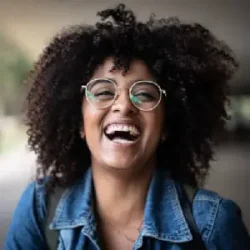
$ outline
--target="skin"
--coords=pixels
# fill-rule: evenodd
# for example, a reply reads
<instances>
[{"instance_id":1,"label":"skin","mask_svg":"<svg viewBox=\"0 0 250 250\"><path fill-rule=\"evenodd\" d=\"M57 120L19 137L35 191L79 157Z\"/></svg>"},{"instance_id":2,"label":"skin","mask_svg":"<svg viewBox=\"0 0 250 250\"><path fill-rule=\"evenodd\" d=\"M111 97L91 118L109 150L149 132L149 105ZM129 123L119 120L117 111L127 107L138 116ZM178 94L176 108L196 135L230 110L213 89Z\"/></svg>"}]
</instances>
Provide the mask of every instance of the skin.
<instances>
[{"instance_id":1,"label":"skin","mask_svg":"<svg viewBox=\"0 0 250 250\"><path fill-rule=\"evenodd\" d=\"M121 232L125 232L136 239L138 235L138 231L134 229L139 227L143 219L144 208L148 188L153 169L156 167L156 157L155 153L161 137L163 133L164 115L164 105L161 101L155 110L147 112L141 111L134 106L129 99L128 88L137 80L150 80L155 81L151 73L142 60L133 60L127 73L124 76L122 70L109 71L113 68L113 58L107 58L95 71L91 79L98 78L112 78L117 84L120 89L120 94L112 106L101 110L94 107L84 97L82 106L83 124L82 132L84 133L86 142L91 152L91 166L93 171L93 175L96 203L96 208L99 220L99 229L104 239L103 244L108 249L121 249L122 244L127 247L128 242L122 233L116 233L117 231ZM117 144L107 139L104 133L104 128L111 123L132 123L138 125L141 132L139 140L135 143L131 145L127 145ZM116 225L118 230L111 226ZM130 232L127 228L131 228Z\"/></svg>"}]
</instances>

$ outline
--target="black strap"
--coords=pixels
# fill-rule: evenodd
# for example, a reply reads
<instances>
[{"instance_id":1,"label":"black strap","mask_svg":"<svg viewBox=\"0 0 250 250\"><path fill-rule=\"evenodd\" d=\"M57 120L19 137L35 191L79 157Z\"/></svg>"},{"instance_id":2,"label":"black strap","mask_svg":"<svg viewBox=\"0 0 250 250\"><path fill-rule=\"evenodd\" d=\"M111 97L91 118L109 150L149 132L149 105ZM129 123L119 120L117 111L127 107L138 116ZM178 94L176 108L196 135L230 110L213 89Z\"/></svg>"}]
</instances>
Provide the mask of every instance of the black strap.
<instances>
[{"instance_id":1,"label":"black strap","mask_svg":"<svg viewBox=\"0 0 250 250\"><path fill-rule=\"evenodd\" d=\"M56 209L62 195L62 194L65 190L65 188L57 187L56 186L52 193L49 193L47 199L47 212L45 220L45 237L48 247L49 250L55 250L57 249L58 241L58 231L56 230L51 230L49 229L49 225L51 222L55 214Z\"/></svg>"},{"instance_id":2,"label":"black strap","mask_svg":"<svg viewBox=\"0 0 250 250\"><path fill-rule=\"evenodd\" d=\"M204 243L201 237L201 235L198 228L193 216L192 209L192 205L195 194L197 190L197 189L187 185L184 185L176 184L176 187L178 194L180 202L184 215L185 218L188 223L191 232L193 237L193 240L185 243L185 249L189 250L206 250L205 244Z\"/></svg>"}]
</instances>

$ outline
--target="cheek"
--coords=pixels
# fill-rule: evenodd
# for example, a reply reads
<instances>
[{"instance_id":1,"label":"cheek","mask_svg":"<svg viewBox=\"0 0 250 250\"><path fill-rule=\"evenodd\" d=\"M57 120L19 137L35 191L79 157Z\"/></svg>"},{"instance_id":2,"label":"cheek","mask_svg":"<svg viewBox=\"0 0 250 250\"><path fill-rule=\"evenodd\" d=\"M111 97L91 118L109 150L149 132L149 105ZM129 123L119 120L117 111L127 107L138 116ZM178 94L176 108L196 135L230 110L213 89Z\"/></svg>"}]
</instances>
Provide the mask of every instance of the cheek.
<instances>
[{"instance_id":1,"label":"cheek","mask_svg":"<svg viewBox=\"0 0 250 250\"><path fill-rule=\"evenodd\" d=\"M165 119L164 113L160 110L158 112L150 114L149 116L145 117L144 122L145 120L145 131L149 141L153 143L158 143L164 131L164 127Z\"/></svg>"},{"instance_id":2,"label":"cheek","mask_svg":"<svg viewBox=\"0 0 250 250\"><path fill-rule=\"evenodd\" d=\"M94 120L95 120L94 115L95 117L93 110L92 112L91 107L86 99L87 98L84 98L82 106L82 116L83 122L82 120L83 128L85 133L85 137L89 129L87 128L89 128L89 124L91 124L93 119Z\"/></svg>"},{"instance_id":3,"label":"cheek","mask_svg":"<svg viewBox=\"0 0 250 250\"><path fill-rule=\"evenodd\" d=\"M145 123L144 126L145 126L144 130L145 134L144 139L144 143L149 146L149 145L156 144L159 138L159 128L157 124L156 122L155 124L155 117L151 117L150 119L144 119Z\"/></svg>"},{"instance_id":4,"label":"cheek","mask_svg":"<svg viewBox=\"0 0 250 250\"><path fill-rule=\"evenodd\" d=\"M94 128L98 123L98 114L91 109L91 108L87 107L83 109L83 126L86 134L87 133L91 132L91 126L93 130Z\"/></svg>"},{"instance_id":5,"label":"cheek","mask_svg":"<svg viewBox=\"0 0 250 250\"><path fill-rule=\"evenodd\" d=\"M101 131L102 127L102 123L106 113L104 110L99 110L97 109L91 105L86 101L84 101L83 104L82 111L83 123L83 127L85 134L87 138L95 136L99 136L98 130L99 131Z\"/></svg>"},{"instance_id":6,"label":"cheek","mask_svg":"<svg viewBox=\"0 0 250 250\"><path fill-rule=\"evenodd\" d=\"M164 126L165 118L164 112L163 108L157 110L156 111L154 114L153 112L151 116L148 120L149 125L150 123L151 128L152 128L158 133L162 132Z\"/></svg>"}]
</instances>

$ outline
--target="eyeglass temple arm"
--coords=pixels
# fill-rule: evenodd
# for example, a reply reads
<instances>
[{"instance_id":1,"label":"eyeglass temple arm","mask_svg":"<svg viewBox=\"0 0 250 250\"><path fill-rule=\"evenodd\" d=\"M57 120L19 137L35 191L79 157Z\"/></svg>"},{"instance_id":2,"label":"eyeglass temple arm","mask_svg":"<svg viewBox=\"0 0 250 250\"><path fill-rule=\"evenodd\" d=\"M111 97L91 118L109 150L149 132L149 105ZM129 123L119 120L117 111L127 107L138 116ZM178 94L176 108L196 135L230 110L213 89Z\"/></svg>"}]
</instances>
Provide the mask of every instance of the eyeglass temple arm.
<instances>
[{"instance_id":1,"label":"eyeglass temple arm","mask_svg":"<svg viewBox=\"0 0 250 250\"><path fill-rule=\"evenodd\" d=\"M166 90L162 89L161 88L162 93L166 96L167 96Z\"/></svg>"},{"instance_id":2,"label":"eyeglass temple arm","mask_svg":"<svg viewBox=\"0 0 250 250\"><path fill-rule=\"evenodd\" d=\"M86 91L86 86L82 85L81 86L81 91L82 93L85 89Z\"/></svg>"}]
</instances>

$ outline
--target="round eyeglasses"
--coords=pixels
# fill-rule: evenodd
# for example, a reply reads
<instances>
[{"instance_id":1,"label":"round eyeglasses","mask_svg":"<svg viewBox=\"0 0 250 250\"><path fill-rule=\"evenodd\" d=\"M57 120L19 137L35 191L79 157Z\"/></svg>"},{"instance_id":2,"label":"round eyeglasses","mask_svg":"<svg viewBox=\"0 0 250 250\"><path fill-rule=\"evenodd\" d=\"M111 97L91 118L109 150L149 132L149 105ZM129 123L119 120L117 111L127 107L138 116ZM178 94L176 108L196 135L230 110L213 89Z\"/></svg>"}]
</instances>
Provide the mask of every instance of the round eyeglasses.
<instances>
[{"instance_id":1,"label":"round eyeglasses","mask_svg":"<svg viewBox=\"0 0 250 250\"><path fill-rule=\"evenodd\" d=\"M98 79L93 79L89 81L86 85L81 85L81 91L85 91L85 95L90 104L99 109L104 109L110 107L114 103L118 96L120 88L117 85L113 80L104 78L96 78ZM149 111L155 109L161 101L162 95L167 96L166 91L162 89L156 82L143 80L141 81L137 81L133 83L129 89L129 97L132 103L139 109L143 111Z\"/></svg>"}]
</instances>

